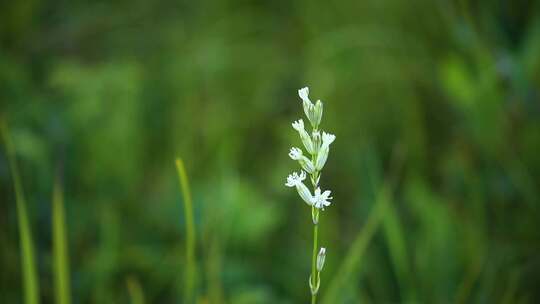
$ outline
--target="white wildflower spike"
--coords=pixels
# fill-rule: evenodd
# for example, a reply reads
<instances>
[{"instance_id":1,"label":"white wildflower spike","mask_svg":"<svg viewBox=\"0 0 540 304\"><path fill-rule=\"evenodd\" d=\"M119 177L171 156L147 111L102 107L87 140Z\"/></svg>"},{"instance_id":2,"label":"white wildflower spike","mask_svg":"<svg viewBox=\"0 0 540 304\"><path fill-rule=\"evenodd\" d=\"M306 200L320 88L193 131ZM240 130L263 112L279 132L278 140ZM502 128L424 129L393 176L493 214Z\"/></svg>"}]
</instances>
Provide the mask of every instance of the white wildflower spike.
<instances>
[{"instance_id":1,"label":"white wildflower spike","mask_svg":"<svg viewBox=\"0 0 540 304\"><path fill-rule=\"evenodd\" d=\"M289 155L293 160L297 160L300 164L303 169L308 173L312 174L315 170L315 169L314 165L311 160L304 156L301 149L294 147L290 149Z\"/></svg>"},{"instance_id":2,"label":"white wildflower spike","mask_svg":"<svg viewBox=\"0 0 540 304\"><path fill-rule=\"evenodd\" d=\"M289 187L296 187L297 191L302 199L309 205L313 205L313 197L308 189L303 182L304 181L306 177L306 173L302 170L299 176L296 172L294 172L287 177L287 181L285 185Z\"/></svg>"},{"instance_id":3,"label":"white wildflower spike","mask_svg":"<svg viewBox=\"0 0 540 304\"><path fill-rule=\"evenodd\" d=\"M331 202L329 200L333 199L330 197L331 191L327 190L321 193L321 189L317 187L314 194L312 203L314 207L319 209L324 210L324 207L330 206Z\"/></svg>"},{"instance_id":4,"label":"white wildflower spike","mask_svg":"<svg viewBox=\"0 0 540 304\"><path fill-rule=\"evenodd\" d=\"M304 123L302 119L299 119L299 120L292 123L292 127L299 132L300 137L307 151L312 155L316 153L312 140L308 133L305 131L304 127Z\"/></svg>"},{"instance_id":5,"label":"white wildflower spike","mask_svg":"<svg viewBox=\"0 0 540 304\"><path fill-rule=\"evenodd\" d=\"M326 248L322 247L321 247L319 252L317 256L316 266L318 272L321 272L324 266L326 254Z\"/></svg>"},{"instance_id":6,"label":"white wildflower spike","mask_svg":"<svg viewBox=\"0 0 540 304\"><path fill-rule=\"evenodd\" d=\"M317 155L315 163L316 170L321 171L324 166L328 157L330 144L335 140L335 135L324 132L323 131L322 139L322 143Z\"/></svg>"},{"instance_id":7,"label":"white wildflower spike","mask_svg":"<svg viewBox=\"0 0 540 304\"><path fill-rule=\"evenodd\" d=\"M330 190L322 191L319 185L319 181L322 174L322 170L327 160L330 146L335 139L335 135L324 132L319 132L319 127L323 113L323 102L318 100L314 105L309 98L309 88L305 87L298 90L298 95L302 100L304 111L312 128L309 134L304 127L304 121L300 119L292 123L292 127L299 133L301 140L307 151L310 155L306 157L300 148L294 147L290 149L289 156L294 160L298 161L302 169L299 174L294 172L287 177L286 186L296 188L299 195L311 208L314 236L314 249L316 249L319 223L319 218L324 208L330 206L332 198ZM322 247L318 252L313 250L312 261L317 262L312 265L311 275L309 277L309 286L311 291L312 299L311 303L316 303L316 299L321 282L321 272L324 266L326 254L326 248ZM304 182L307 176L306 172L309 173L310 180L314 190L313 195Z\"/></svg>"}]
</instances>

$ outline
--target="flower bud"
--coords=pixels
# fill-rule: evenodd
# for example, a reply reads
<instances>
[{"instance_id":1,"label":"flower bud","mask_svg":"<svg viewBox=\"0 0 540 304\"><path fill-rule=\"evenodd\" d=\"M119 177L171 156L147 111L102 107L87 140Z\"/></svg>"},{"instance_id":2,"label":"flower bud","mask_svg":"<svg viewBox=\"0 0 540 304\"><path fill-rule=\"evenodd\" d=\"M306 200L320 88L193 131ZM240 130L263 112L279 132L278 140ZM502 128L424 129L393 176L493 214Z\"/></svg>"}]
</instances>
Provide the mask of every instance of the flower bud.
<instances>
[{"instance_id":1,"label":"flower bud","mask_svg":"<svg viewBox=\"0 0 540 304\"><path fill-rule=\"evenodd\" d=\"M302 119L299 120L292 123L293 128L298 131L301 139L306 149L310 154L314 154L315 152L313 144L311 138L304 128L304 124Z\"/></svg>"},{"instance_id":2,"label":"flower bud","mask_svg":"<svg viewBox=\"0 0 540 304\"><path fill-rule=\"evenodd\" d=\"M297 160L300 164L303 169L308 173L312 174L315 170L315 169L314 165L311 160L304 156L301 149L294 147L290 149L289 155L293 160Z\"/></svg>"},{"instance_id":3,"label":"flower bud","mask_svg":"<svg viewBox=\"0 0 540 304\"><path fill-rule=\"evenodd\" d=\"M302 99L303 107L305 114L312 126L312 127L316 129L320 122L320 120L322 116L322 103L320 106L320 115L318 118L316 112L316 107L310 100L308 96L309 94L309 87L305 87L299 90L298 91L299 97Z\"/></svg>"},{"instance_id":4,"label":"flower bud","mask_svg":"<svg viewBox=\"0 0 540 304\"><path fill-rule=\"evenodd\" d=\"M304 112L306 116L312 125L313 125L314 119L313 121L314 115L314 106L312 102L308 100L303 100L303 104Z\"/></svg>"},{"instance_id":5,"label":"flower bud","mask_svg":"<svg viewBox=\"0 0 540 304\"><path fill-rule=\"evenodd\" d=\"M317 154L321 146L322 142L321 135L319 131L313 131L312 134L312 141L314 149L315 154Z\"/></svg>"},{"instance_id":6,"label":"flower bud","mask_svg":"<svg viewBox=\"0 0 540 304\"><path fill-rule=\"evenodd\" d=\"M308 133L304 130L303 130L299 132L301 140L303 144L306 149L310 154L314 154L315 152L314 146L311 138Z\"/></svg>"},{"instance_id":7,"label":"flower bud","mask_svg":"<svg viewBox=\"0 0 540 304\"><path fill-rule=\"evenodd\" d=\"M301 166L306 172L312 174L314 171L315 173L315 167L311 160L310 160L304 156L303 156L298 160Z\"/></svg>"},{"instance_id":8,"label":"flower bud","mask_svg":"<svg viewBox=\"0 0 540 304\"><path fill-rule=\"evenodd\" d=\"M313 117L314 121L311 123L314 124L314 128L317 128L319 125L321 121L323 112L323 104L319 99L315 104L313 112Z\"/></svg>"},{"instance_id":9,"label":"flower bud","mask_svg":"<svg viewBox=\"0 0 540 304\"><path fill-rule=\"evenodd\" d=\"M308 98L309 93L309 89L308 87L304 87L304 88L298 90L299 97L304 101L304 100L308 100L309 102L309 96Z\"/></svg>"},{"instance_id":10,"label":"flower bud","mask_svg":"<svg viewBox=\"0 0 540 304\"><path fill-rule=\"evenodd\" d=\"M296 184L296 188L300 196L307 204L311 206L313 203L313 198L309 190L305 185L305 184L301 182Z\"/></svg>"},{"instance_id":11,"label":"flower bud","mask_svg":"<svg viewBox=\"0 0 540 304\"><path fill-rule=\"evenodd\" d=\"M325 164L328 157L329 151L329 146L327 145L322 145L319 151L318 152L316 160L315 165L316 170L321 171Z\"/></svg>"},{"instance_id":12,"label":"flower bud","mask_svg":"<svg viewBox=\"0 0 540 304\"><path fill-rule=\"evenodd\" d=\"M326 249L323 247L321 247L317 257L316 265L318 273L319 272L321 272L324 266L326 253Z\"/></svg>"},{"instance_id":13,"label":"flower bud","mask_svg":"<svg viewBox=\"0 0 540 304\"><path fill-rule=\"evenodd\" d=\"M328 156L330 143L331 144L335 139L335 135L324 132L323 131L322 138L322 143L319 151L318 152L315 164L316 169L320 171L324 166Z\"/></svg>"}]
</instances>

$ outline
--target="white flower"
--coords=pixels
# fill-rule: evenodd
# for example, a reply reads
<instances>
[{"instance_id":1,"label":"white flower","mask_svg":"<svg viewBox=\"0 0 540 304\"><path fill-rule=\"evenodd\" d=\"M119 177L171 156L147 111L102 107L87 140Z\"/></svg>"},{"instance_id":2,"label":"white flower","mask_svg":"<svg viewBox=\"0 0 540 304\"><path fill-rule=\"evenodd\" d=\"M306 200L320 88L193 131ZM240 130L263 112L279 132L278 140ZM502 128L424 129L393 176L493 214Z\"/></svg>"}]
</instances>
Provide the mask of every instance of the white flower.
<instances>
[{"instance_id":1,"label":"white flower","mask_svg":"<svg viewBox=\"0 0 540 304\"><path fill-rule=\"evenodd\" d=\"M317 257L317 261L316 265L318 273L319 272L321 272L324 266L326 253L326 249L327 248L321 247Z\"/></svg>"},{"instance_id":2,"label":"white flower","mask_svg":"<svg viewBox=\"0 0 540 304\"><path fill-rule=\"evenodd\" d=\"M298 119L300 120L295 121L292 123L292 127L299 132L305 131L304 127L304 123L302 119Z\"/></svg>"},{"instance_id":3,"label":"white flower","mask_svg":"<svg viewBox=\"0 0 540 304\"><path fill-rule=\"evenodd\" d=\"M292 127L299 132L300 137L307 151L311 154L315 154L315 152L312 140L308 133L305 131L304 127L304 123L302 119L298 119L300 120L292 122Z\"/></svg>"},{"instance_id":4,"label":"white flower","mask_svg":"<svg viewBox=\"0 0 540 304\"><path fill-rule=\"evenodd\" d=\"M299 176L296 172L294 172L287 177L287 182L285 185L289 187L294 187L296 186L304 180L306 179L306 173L303 171L302 170Z\"/></svg>"},{"instance_id":5,"label":"white flower","mask_svg":"<svg viewBox=\"0 0 540 304\"><path fill-rule=\"evenodd\" d=\"M311 174L315 171L315 167L311 160L304 156L301 149L294 147L290 149L289 155L293 160L297 160L300 164L301 166L306 172Z\"/></svg>"},{"instance_id":6,"label":"white flower","mask_svg":"<svg viewBox=\"0 0 540 304\"><path fill-rule=\"evenodd\" d=\"M302 158L303 154L301 149L294 147L290 149L289 156L294 160L300 160Z\"/></svg>"},{"instance_id":7,"label":"white flower","mask_svg":"<svg viewBox=\"0 0 540 304\"><path fill-rule=\"evenodd\" d=\"M300 196L307 204L311 206L313 204L314 198L309 190L302 181L306 179L306 173L302 170L299 176L296 172L294 172L287 177L287 182L285 185L289 187L296 187L297 191Z\"/></svg>"},{"instance_id":8,"label":"white flower","mask_svg":"<svg viewBox=\"0 0 540 304\"><path fill-rule=\"evenodd\" d=\"M322 103L319 107L318 113L317 113L316 107L310 100L308 95L309 95L309 87L305 87L297 91L299 95L299 96L302 100L304 111L306 116L310 122L313 128L317 128L320 122L320 117L322 117Z\"/></svg>"},{"instance_id":9,"label":"white flower","mask_svg":"<svg viewBox=\"0 0 540 304\"><path fill-rule=\"evenodd\" d=\"M308 87L304 87L304 88L298 90L298 94L300 98L304 101L312 102L309 99L308 94L309 96L309 89Z\"/></svg>"},{"instance_id":10,"label":"white flower","mask_svg":"<svg viewBox=\"0 0 540 304\"><path fill-rule=\"evenodd\" d=\"M315 165L316 169L320 171L324 166L328 157L330 144L335 140L335 135L324 132L323 131L322 138L322 143L317 155L316 162L315 160Z\"/></svg>"},{"instance_id":11,"label":"white flower","mask_svg":"<svg viewBox=\"0 0 540 304\"><path fill-rule=\"evenodd\" d=\"M323 145L325 145L329 146L335 139L335 135L329 133L323 132L322 139L323 141Z\"/></svg>"},{"instance_id":12,"label":"white flower","mask_svg":"<svg viewBox=\"0 0 540 304\"><path fill-rule=\"evenodd\" d=\"M331 203L332 202L328 201L334 198L330 197L331 191L327 190L321 193L321 192L320 188L317 188L314 194L312 203L316 208L324 210L324 207L328 207Z\"/></svg>"}]
</instances>

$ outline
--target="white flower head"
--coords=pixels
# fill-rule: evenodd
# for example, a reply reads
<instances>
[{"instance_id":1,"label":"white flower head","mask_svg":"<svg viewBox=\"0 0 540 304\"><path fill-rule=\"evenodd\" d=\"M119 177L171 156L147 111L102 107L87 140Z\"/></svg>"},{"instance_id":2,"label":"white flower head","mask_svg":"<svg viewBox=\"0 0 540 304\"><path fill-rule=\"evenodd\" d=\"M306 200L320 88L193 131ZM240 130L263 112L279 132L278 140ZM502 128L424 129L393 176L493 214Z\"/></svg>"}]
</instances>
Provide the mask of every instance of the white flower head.
<instances>
[{"instance_id":1,"label":"white flower head","mask_svg":"<svg viewBox=\"0 0 540 304\"><path fill-rule=\"evenodd\" d=\"M322 137L323 145L329 146L335 139L335 135L329 133L323 132Z\"/></svg>"},{"instance_id":2,"label":"white flower head","mask_svg":"<svg viewBox=\"0 0 540 304\"><path fill-rule=\"evenodd\" d=\"M304 88L298 90L298 94L300 98L304 101L309 101L309 96L308 98L309 93L309 89L308 87L304 87Z\"/></svg>"},{"instance_id":3,"label":"white flower head","mask_svg":"<svg viewBox=\"0 0 540 304\"><path fill-rule=\"evenodd\" d=\"M321 189L319 188L318 187L315 191L313 198L313 204L316 208L324 210L324 207L330 206L331 202L328 200L330 200L334 198L330 197L331 191L327 190L321 193Z\"/></svg>"},{"instance_id":4,"label":"white flower head","mask_svg":"<svg viewBox=\"0 0 540 304\"><path fill-rule=\"evenodd\" d=\"M302 170L300 174L298 174L294 172L287 177L287 182L285 185L289 187L296 187L297 191L300 196L306 203L307 204L311 206L313 203L314 199L306 185L302 182L304 181L306 177L306 173Z\"/></svg>"},{"instance_id":5,"label":"white flower head","mask_svg":"<svg viewBox=\"0 0 540 304\"><path fill-rule=\"evenodd\" d=\"M322 137L322 143L319 150L316 158L315 165L316 169L320 171L324 166L327 160L329 152L329 147L331 143L335 140L335 135L329 133L323 132Z\"/></svg>"},{"instance_id":6,"label":"white flower head","mask_svg":"<svg viewBox=\"0 0 540 304\"><path fill-rule=\"evenodd\" d=\"M294 172L287 177L287 182L285 185L289 187L294 187L301 183L306 177L306 173L303 171L301 171L300 175L295 172Z\"/></svg>"},{"instance_id":7,"label":"white flower head","mask_svg":"<svg viewBox=\"0 0 540 304\"><path fill-rule=\"evenodd\" d=\"M292 127L299 132L300 137L307 151L311 154L315 154L313 143L310 136L309 135L304 128L304 123L302 119L298 119L300 120L295 121L292 123Z\"/></svg>"},{"instance_id":8,"label":"white flower head","mask_svg":"<svg viewBox=\"0 0 540 304\"><path fill-rule=\"evenodd\" d=\"M290 150L289 155L291 159L296 160L300 160L302 158L303 154L302 150L296 147L292 147Z\"/></svg>"},{"instance_id":9,"label":"white flower head","mask_svg":"<svg viewBox=\"0 0 540 304\"><path fill-rule=\"evenodd\" d=\"M292 123L292 127L299 132L304 131L305 131L304 127L304 123L302 119L298 119L300 120L295 121Z\"/></svg>"},{"instance_id":10,"label":"white flower head","mask_svg":"<svg viewBox=\"0 0 540 304\"><path fill-rule=\"evenodd\" d=\"M291 159L296 160L298 161L301 166L306 172L311 174L315 171L315 167L312 161L305 156L304 156L302 151L300 148L294 147L290 149L289 155Z\"/></svg>"},{"instance_id":11,"label":"white flower head","mask_svg":"<svg viewBox=\"0 0 540 304\"><path fill-rule=\"evenodd\" d=\"M322 105L320 101L318 101L317 106L313 104L309 98L309 87L305 87L297 91L299 96L302 100L304 111L306 116L311 124L313 128L317 128L320 122L322 115Z\"/></svg>"}]
</instances>

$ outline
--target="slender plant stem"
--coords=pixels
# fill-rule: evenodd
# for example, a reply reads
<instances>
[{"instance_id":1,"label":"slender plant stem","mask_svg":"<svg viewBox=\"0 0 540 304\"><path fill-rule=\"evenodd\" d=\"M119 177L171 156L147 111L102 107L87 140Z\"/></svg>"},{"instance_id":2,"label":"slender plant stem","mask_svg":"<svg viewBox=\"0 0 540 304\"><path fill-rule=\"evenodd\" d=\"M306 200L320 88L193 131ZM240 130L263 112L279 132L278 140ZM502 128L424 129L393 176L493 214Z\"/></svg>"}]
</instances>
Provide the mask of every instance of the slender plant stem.
<instances>
[{"instance_id":1,"label":"slender plant stem","mask_svg":"<svg viewBox=\"0 0 540 304\"><path fill-rule=\"evenodd\" d=\"M14 185L16 205L16 209L18 221L21 252L21 265L25 299L25 304L39 304L39 287L38 274L35 256L34 246L27 207L22 184L16 159L14 146L11 140L7 126L0 116L0 135L3 139L5 144L8 160Z\"/></svg>"},{"instance_id":2,"label":"slender plant stem","mask_svg":"<svg viewBox=\"0 0 540 304\"><path fill-rule=\"evenodd\" d=\"M313 228L313 242L312 263L312 273L310 278L311 280L311 285L317 289L318 289L318 282L316 264L317 255L318 243L318 223L314 223ZM317 292L312 292L312 299L311 303L314 304L316 303L316 300ZM314 207L312 207L314 212L314 216L318 221L318 213L319 211Z\"/></svg>"},{"instance_id":3,"label":"slender plant stem","mask_svg":"<svg viewBox=\"0 0 540 304\"><path fill-rule=\"evenodd\" d=\"M129 278L128 276L126 283L127 283L128 293L131 300L130 304L143 304L145 303L143 290L138 280L134 277L130 276Z\"/></svg>"},{"instance_id":4,"label":"slender plant stem","mask_svg":"<svg viewBox=\"0 0 540 304\"><path fill-rule=\"evenodd\" d=\"M65 213L63 191L60 181L57 175L54 182L52 205L53 241L54 265L56 301L57 304L67 304L71 303L70 298L69 261L66 227Z\"/></svg>"},{"instance_id":5,"label":"slender plant stem","mask_svg":"<svg viewBox=\"0 0 540 304\"><path fill-rule=\"evenodd\" d=\"M312 272L310 278L310 282L312 287L311 294L312 294L311 301L312 304L316 304L316 300L318 292L319 285L319 280L317 276L317 272L316 265L318 250L318 230L319 214L319 210L313 205L311 210L313 225L313 240L312 263ZM317 184L318 174L316 171L312 176L311 181L312 181L313 191L317 188ZM315 163L316 157L314 154L312 157L312 162ZM315 288L315 292L313 292L313 288Z\"/></svg>"}]
</instances>

